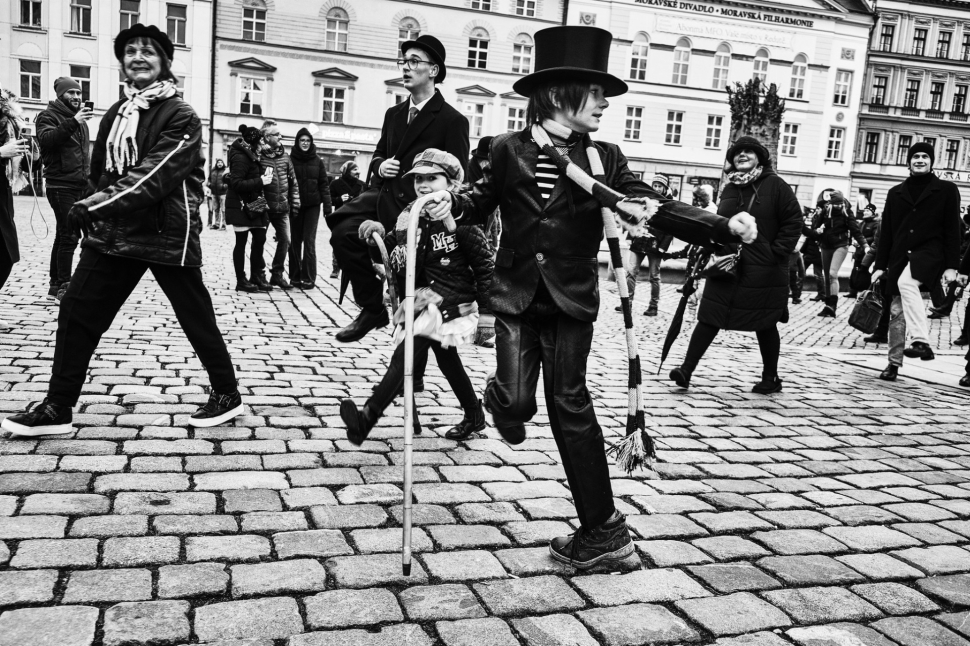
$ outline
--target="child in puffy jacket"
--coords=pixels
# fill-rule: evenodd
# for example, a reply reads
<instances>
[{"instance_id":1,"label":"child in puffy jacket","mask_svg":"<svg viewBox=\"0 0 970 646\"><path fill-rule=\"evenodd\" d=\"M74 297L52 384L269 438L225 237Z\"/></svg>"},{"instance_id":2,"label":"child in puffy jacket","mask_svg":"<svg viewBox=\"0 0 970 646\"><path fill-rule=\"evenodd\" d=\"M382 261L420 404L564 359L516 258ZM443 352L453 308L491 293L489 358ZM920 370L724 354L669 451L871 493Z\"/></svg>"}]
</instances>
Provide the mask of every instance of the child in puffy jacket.
<instances>
[{"instance_id":1,"label":"child in puffy jacket","mask_svg":"<svg viewBox=\"0 0 970 646\"><path fill-rule=\"evenodd\" d=\"M458 354L457 346L474 340L478 324L480 306L486 306L493 268L491 245L482 229L474 225L457 226L453 219L435 221L422 214L419 225L416 249L414 343L415 363L419 364L430 349L434 352L439 366L462 406L464 417L458 425L446 433L446 438L460 440L485 428L484 411ZM341 418L347 426L347 438L356 445L361 444L402 388L404 376L404 308L403 303L394 315L396 347L386 373L361 410L351 398L342 400L340 410ZM416 193L419 197L440 191L455 190L462 182L462 169L456 157L442 150L428 149L416 157L412 168L406 175L413 175ZM400 214L394 231L387 235L385 240L390 256L389 280L397 280L399 294L404 294L407 228L412 203ZM415 421L415 433L421 432Z\"/></svg>"}]
</instances>

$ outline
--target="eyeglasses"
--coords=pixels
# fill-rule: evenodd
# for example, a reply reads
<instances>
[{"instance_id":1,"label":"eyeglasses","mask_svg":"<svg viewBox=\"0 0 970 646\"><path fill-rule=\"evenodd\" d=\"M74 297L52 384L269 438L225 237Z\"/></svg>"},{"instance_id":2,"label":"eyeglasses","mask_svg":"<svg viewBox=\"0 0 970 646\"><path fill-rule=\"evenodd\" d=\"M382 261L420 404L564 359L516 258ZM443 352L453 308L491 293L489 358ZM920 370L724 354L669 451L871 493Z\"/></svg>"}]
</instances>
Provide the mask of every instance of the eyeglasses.
<instances>
[{"instance_id":1,"label":"eyeglasses","mask_svg":"<svg viewBox=\"0 0 970 646\"><path fill-rule=\"evenodd\" d=\"M430 61L426 61L421 59L415 58L411 58L409 59L401 59L397 60L397 64L399 68L406 68L410 70L416 69L419 65L424 64L434 64Z\"/></svg>"}]
</instances>

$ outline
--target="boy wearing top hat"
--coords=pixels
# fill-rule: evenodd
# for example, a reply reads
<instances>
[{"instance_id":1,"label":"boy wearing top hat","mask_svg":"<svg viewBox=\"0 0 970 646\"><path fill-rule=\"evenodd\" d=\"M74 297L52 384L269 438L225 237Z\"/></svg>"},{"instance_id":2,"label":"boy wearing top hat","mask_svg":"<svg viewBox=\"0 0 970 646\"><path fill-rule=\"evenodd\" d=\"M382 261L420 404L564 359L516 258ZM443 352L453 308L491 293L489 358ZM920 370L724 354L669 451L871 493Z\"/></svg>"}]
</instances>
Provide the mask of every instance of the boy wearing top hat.
<instances>
[{"instance_id":1,"label":"boy wearing top hat","mask_svg":"<svg viewBox=\"0 0 970 646\"><path fill-rule=\"evenodd\" d=\"M736 241L733 231L750 236L741 218L733 221L663 197L633 175L617 145L589 141L612 97L625 93L627 85L607 72L611 34L598 28L572 26L543 29L536 34L536 71L516 82L513 89L529 98L526 130L494 137L489 164L469 195L441 194L439 204L431 209L430 216L443 219L450 213L467 223L484 224L490 214L500 206L502 231L490 294L490 305L495 315L497 371L486 383L485 404L503 438L511 444L522 443L526 434L524 425L536 412L536 391L540 366L551 427L558 447L581 525L575 534L554 539L549 548L554 559L582 569L624 559L635 551L623 516L615 510L603 437L586 384L585 371L599 305L597 252L604 232L600 204L559 171L532 138L533 124L549 133L557 149L590 174L589 154L598 154L605 171L601 181L624 195L648 197L661 203L649 225L697 244Z\"/></svg>"}]
</instances>

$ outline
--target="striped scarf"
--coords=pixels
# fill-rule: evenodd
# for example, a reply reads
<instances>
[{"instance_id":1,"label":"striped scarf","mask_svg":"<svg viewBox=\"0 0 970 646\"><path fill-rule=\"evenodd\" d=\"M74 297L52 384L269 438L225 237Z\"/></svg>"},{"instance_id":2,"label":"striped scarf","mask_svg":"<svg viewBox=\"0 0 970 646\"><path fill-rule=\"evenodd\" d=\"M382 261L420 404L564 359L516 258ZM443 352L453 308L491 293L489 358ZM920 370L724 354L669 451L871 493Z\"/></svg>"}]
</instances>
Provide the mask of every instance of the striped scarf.
<instances>
[{"instance_id":1,"label":"striped scarf","mask_svg":"<svg viewBox=\"0 0 970 646\"><path fill-rule=\"evenodd\" d=\"M147 109L159 100L166 99L176 94L177 88L173 80L159 80L140 90L134 87L130 81L125 83L124 90L127 100L118 110L108 136L106 170L121 174L136 164L138 159L137 135L141 111Z\"/></svg>"}]
</instances>

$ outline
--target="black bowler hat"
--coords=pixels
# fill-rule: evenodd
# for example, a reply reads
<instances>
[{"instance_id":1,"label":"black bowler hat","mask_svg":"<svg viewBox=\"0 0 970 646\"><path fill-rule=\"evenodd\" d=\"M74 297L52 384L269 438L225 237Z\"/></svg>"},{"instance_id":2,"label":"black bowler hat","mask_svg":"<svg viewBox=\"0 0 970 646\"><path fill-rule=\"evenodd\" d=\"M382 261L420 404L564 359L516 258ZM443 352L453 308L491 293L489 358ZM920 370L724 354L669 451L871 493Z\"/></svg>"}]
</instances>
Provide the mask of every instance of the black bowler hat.
<instances>
[{"instance_id":1,"label":"black bowler hat","mask_svg":"<svg viewBox=\"0 0 970 646\"><path fill-rule=\"evenodd\" d=\"M169 61L173 60L174 56L174 46L167 34L161 31L154 25L147 26L139 23L127 29L121 31L116 38L114 42L114 52L117 60L123 60L125 47L129 41L135 38L142 37L149 38L155 40L162 48Z\"/></svg>"},{"instance_id":2,"label":"black bowler hat","mask_svg":"<svg viewBox=\"0 0 970 646\"><path fill-rule=\"evenodd\" d=\"M621 95L628 91L627 83L607 72L612 34L600 28L581 26L559 26L540 30L535 35L535 71L515 82L512 88L519 94L528 97L537 86L552 80L579 80L602 85L607 97Z\"/></svg>"},{"instance_id":3,"label":"black bowler hat","mask_svg":"<svg viewBox=\"0 0 970 646\"><path fill-rule=\"evenodd\" d=\"M441 42L435 37L428 35L420 35L414 40L404 42L401 47L401 52L403 56L407 50L413 48L418 48L428 54L432 61L439 66L440 71L435 81L439 83L445 79L446 73L445 59L446 55L445 49Z\"/></svg>"}]
</instances>

